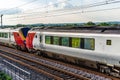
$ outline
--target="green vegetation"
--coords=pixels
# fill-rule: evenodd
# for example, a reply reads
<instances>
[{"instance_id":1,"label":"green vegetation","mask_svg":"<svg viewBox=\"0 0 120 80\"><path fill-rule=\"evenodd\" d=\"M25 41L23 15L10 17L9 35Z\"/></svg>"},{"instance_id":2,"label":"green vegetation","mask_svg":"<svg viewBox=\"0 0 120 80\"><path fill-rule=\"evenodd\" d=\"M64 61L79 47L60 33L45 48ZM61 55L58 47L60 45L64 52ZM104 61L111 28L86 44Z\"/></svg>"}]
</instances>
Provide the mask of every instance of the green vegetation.
<instances>
[{"instance_id":1,"label":"green vegetation","mask_svg":"<svg viewBox=\"0 0 120 80\"><path fill-rule=\"evenodd\" d=\"M0 71L0 80L12 80L12 78L4 73Z\"/></svg>"},{"instance_id":2,"label":"green vegetation","mask_svg":"<svg viewBox=\"0 0 120 80\"><path fill-rule=\"evenodd\" d=\"M90 21L86 23L85 22L84 26L96 26L96 24L91 21Z\"/></svg>"},{"instance_id":3,"label":"green vegetation","mask_svg":"<svg viewBox=\"0 0 120 80\"><path fill-rule=\"evenodd\" d=\"M116 27L120 27L120 22L114 21L116 22L95 22L89 21L85 23L61 23L53 24L55 23L51 24L45 24L39 23L41 24L37 23L39 24L27 24L29 25L25 24L27 25L23 24L12 25L10 26L11 25L4 26L4 28L13 27L13 28L24 27L31 27L29 28L36 27L65 27L69 28L74 27L85 27L98 26L103 26Z\"/></svg>"},{"instance_id":4,"label":"green vegetation","mask_svg":"<svg viewBox=\"0 0 120 80\"><path fill-rule=\"evenodd\" d=\"M98 25L100 26L111 26L111 24L109 23L103 22Z\"/></svg>"}]
</instances>

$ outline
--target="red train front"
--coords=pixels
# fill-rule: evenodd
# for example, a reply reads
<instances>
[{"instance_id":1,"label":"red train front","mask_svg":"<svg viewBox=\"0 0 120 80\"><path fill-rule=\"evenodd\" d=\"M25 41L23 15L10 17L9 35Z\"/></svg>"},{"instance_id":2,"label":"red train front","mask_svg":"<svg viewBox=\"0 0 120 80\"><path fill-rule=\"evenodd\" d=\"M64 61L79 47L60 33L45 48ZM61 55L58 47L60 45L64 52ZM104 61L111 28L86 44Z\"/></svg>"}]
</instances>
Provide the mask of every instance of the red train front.
<instances>
[{"instance_id":1,"label":"red train front","mask_svg":"<svg viewBox=\"0 0 120 80\"><path fill-rule=\"evenodd\" d=\"M25 28L21 27L23 28L18 28L13 31L14 38L16 43L16 48L22 50L26 50L26 38L27 34L30 29L31 28Z\"/></svg>"},{"instance_id":2,"label":"red train front","mask_svg":"<svg viewBox=\"0 0 120 80\"><path fill-rule=\"evenodd\" d=\"M33 52L33 41L35 34L35 32L30 32L32 31L28 32L28 34L26 38L26 46L29 52Z\"/></svg>"}]
</instances>

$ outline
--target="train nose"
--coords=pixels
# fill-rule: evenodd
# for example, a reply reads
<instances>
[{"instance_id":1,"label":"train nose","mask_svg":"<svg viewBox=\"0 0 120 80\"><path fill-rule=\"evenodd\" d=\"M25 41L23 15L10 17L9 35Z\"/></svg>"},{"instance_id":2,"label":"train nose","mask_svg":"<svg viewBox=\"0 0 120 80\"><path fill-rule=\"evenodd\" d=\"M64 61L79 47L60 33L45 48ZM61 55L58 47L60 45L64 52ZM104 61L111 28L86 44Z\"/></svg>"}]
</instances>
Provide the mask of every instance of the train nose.
<instances>
[{"instance_id":1,"label":"train nose","mask_svg":"<svg viewBox=\"0 0 120 80\"><path fill-rule=\"evenodd\" d=\"M25 45L26 43L25 39L24 41L23 41Z\"/></svg>"}]
</instances>

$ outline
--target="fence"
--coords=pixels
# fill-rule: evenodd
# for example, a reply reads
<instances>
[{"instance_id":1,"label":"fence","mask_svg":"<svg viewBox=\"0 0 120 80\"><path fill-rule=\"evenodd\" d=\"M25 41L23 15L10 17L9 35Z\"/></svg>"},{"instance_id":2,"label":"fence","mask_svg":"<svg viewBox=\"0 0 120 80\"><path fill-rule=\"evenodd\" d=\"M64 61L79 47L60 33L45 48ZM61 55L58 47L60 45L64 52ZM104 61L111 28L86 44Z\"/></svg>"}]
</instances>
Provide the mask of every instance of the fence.
<instances>
[{"instance_id":1,"label":"fence","mask_svg":"<svg viewBox=\"0 0 120 80\"><path fill-rule=\"evenodd\" d=\"M27 71L23 68L21 68L15 65L17 63L14 63L14 64L9 61L4 59L0 57L0 71L2 71L6 74L10 76L12 79L13 80L31 80L31 73Z\"/></svg>"}]
</instances>

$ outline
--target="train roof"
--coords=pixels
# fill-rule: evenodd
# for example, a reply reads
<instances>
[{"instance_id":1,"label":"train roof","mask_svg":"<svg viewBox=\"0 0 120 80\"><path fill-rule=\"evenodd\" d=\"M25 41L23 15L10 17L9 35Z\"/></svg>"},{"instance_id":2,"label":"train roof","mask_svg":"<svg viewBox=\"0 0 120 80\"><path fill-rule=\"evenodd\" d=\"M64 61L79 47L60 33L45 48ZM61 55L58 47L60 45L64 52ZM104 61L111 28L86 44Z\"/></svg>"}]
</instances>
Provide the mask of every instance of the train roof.
<instances>
[{"instance_id":1,"label":"train roof","mask_svg":"<svg viewBox=\"0 0 120 80\"><path fill-rule=\"evenodd\" d=\"M99 27L93 26L91 27L36 27L31 29L31 31L36 31L45 32L43 31L48 32L70 32L73 33L71 32L78 33L95 33L108 34L120 34L120 27Z\"/></svg>"}]
</instances>

